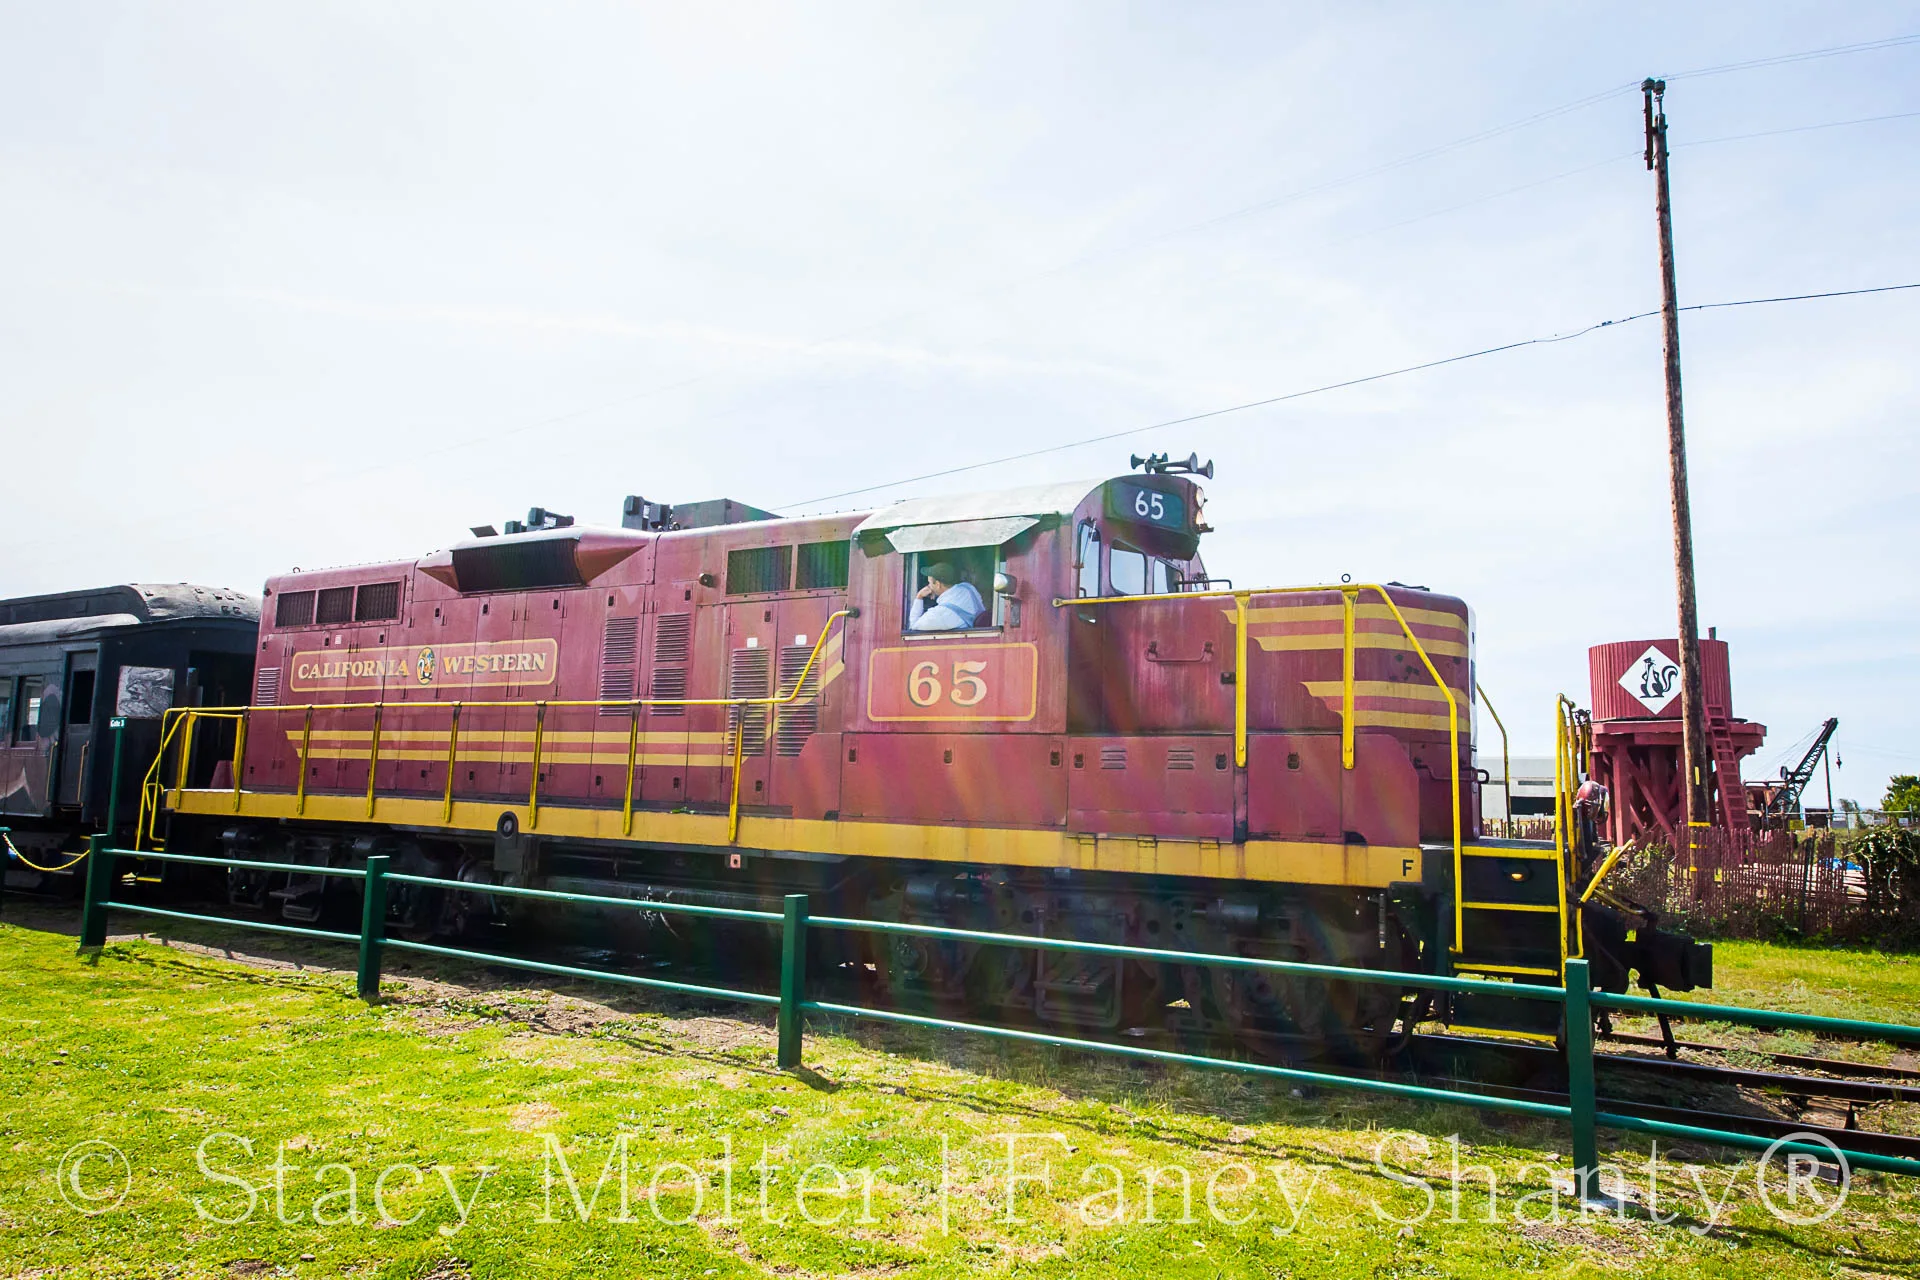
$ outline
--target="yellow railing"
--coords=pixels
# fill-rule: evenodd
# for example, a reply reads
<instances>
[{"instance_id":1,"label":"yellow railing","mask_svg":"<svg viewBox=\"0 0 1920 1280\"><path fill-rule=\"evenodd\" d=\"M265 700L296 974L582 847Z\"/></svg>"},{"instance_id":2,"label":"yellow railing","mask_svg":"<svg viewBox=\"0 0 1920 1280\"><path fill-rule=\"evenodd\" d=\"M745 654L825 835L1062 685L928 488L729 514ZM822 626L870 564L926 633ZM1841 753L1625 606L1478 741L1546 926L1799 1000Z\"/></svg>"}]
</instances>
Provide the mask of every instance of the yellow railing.
<instances>
[{"instance_id":1,"label":"yellow railing","mask_svg":"<svg viewBox=\"0 0 1920 1280\"><path fill-rule=\"evenodd\" d=\"M1502 739L1504 818L1507 833L1510 837L1514 829L1514 817L1511 804L1511 772L1508 735L1499 714L1482 686L1476 680L1474 688L1477 695L1493 719Z\"/></svg>"},{"instance_id":2,"label":"yellow railing","mask_svg":"<svg viewBox=\"0 0 1920 1280\"><path fill-rule=\"evenodd\" d=\"M1463 860L1458 701L1453 690L1440 675L1422 643L1384 585L1366 583L1239 590L1181 592L1176 594L1070 598L1054 597L1055 608L1206 598L1231 598L1234 602L1235 647L1234 748L1236 766L1245 767L1247 760L1247 687L1248 600L1254 596L1311 594L1339 592L1343 597L1342 748L1344 768L1354 768L1355 690L1355 621L1357 600L1364 591L1377 594L1399 624L1404 635L1447 702L1449 722L1454 884L1462 884ZM1456 890L1453 951L1461 951L1460 932L1464 920L1460 894Z\"/></svg>"},{"instance_id":3,"label":"yellow railing","mask_svg":"<svg viewBox=\"0 0 1920 1280\"><path fill-rule=\"evenodd\" d=\"M225 708L174 708L164 716L161 743L141 787L141 812L136 825L134 847L162 847L156 829L164 788L158 779L168 750L178 739L173 804L177 805L187 783L194 729L200 720L238 720L233 768L233 808L241 809L243 758L247 720L252 712L304 711L295 806L295 815L304 814L314 711L373 710L373 738L369 756L366 815L372 819L377 806L376 780L383 715L389 706L411 711L449 709L447 775L443 795L443 820L451 821L460 717L466 708L499 709L532 708L535 716L527 830L538 829L540 764L547 708L586 708L633 711L628 740L623 807L623 835L632 835L634 782L639 754L638 710L645 707L740 706L733 735L728 843L739 838L739 782L744 760L745 707L771 707L766 740L771 743L778 725L779 709L800 700L833 628L858 612L847 608L830 614L789 690L782 694L774 671L775 693L761 698L643 698L612 700L572 700L436 702L352 702Z\"/></svg>"},{"instance_id":4,"label":"yellow railing","mask_svg":"<svg viewBox=\"0 0 1920 1280\"><path fill-rule=\"evenodd\" d=\"M1564 695L1558 695L1555 706L1555 851L1559 885L1562 959L1584 957L1584 928L1577 910L1571 922L1567 918L1567 890L1573 846L1571 838L1575 793L1588 765L1588 742L1586 726L1577 719L1578 708ZM1568 940L1569 931L1573 937L1570 951Z\"/></svg>"}]
</instances>

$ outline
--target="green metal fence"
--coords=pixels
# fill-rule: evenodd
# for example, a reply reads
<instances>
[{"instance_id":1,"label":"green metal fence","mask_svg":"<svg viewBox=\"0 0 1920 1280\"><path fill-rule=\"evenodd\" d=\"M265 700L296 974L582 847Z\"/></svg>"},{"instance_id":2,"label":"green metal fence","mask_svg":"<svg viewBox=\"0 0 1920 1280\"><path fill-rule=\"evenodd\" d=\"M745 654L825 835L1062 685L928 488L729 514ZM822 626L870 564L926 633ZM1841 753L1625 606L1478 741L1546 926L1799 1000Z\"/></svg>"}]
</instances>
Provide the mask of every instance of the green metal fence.
<instances>
[{"instance_id":1,"label":"green metal fence","mask_svg":"<svg viewBox=\"0 0 1920 1280\"><path fill-rule=\"evenodd\" d=\"M1600 1201L1597 1129L1634 1131L1743 1148L1784 1150L1829 1158L1834 1152L1823 1145L1768 1140L1744 1134L1598 1111L1595 1098L1594 1009L1685 1017L1920 1045L1920 1028L1591 991L1586 960L1567 960L1565 988L978 931L939 926L809 915L806 895L787 895L781 912L742 909L453 881L391 872L387 857L370 857L363 869L316 867L109 848L104 836L92 838L79 939L83 949L104 945L108 910L259 930L355 945L358 949L358 993L369 1002L378 997L382 958L387 949L777 1008L778 1066L788 1070L801 1064L803 1019L807 1013L892 1022L1134 1059L1230 1071L1268 1078L1565 1121L1571 1132L1577 1190L1583 1200ZM902 935L1168 963L1239 968L1396 987L1556 1002L1563 1005L1569 1088L1566 1104L1466 1093L1407 1083L1135 1046L807 998L805 964L810 929ZM386 887L394 884L551 902L752 922L781 930L779 993L738 990L593 969L386 937ZM120 857L362 880L362 926L355 934L176 911L111 899L115 863ZM1854 1167L1920 1176L1920 1161L1844 1149L1839 1153Z\"/></svg>"}]
</instances>

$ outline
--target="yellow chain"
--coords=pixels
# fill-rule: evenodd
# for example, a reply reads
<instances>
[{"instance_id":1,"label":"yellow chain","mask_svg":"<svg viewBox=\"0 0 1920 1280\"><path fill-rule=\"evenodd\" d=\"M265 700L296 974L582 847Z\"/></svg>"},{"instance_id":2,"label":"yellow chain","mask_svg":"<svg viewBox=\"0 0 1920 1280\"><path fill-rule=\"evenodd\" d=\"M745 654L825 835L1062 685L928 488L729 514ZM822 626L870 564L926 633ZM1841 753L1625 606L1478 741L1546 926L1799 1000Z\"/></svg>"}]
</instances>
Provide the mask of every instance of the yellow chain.
<instances>
[{"instance_id":1,"label":"yellow chain","mask_svg":"<svg viewBox=\"0 0 1920 1280\"><path fill-rule=\"evenodd\" d=\"M9 835L0 834L0 841L4 843L11 856L32 870L48 874L58 873L69 869L85 859L88 851L83 850L66 863L58 867L42 867L26 858L12 842Z\"/></svg>"}]
</instances>

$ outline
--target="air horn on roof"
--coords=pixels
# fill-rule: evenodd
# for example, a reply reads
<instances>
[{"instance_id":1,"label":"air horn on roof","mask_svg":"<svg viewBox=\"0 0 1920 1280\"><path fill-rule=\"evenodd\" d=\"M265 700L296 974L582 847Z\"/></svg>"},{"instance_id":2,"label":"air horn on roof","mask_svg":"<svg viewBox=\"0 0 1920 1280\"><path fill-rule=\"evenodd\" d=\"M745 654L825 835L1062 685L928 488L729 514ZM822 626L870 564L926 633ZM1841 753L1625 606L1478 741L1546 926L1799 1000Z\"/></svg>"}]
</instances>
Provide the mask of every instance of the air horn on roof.
<instances>
[{"instance_id":1,"label":"air horn on roof","mask_svg":"<svg viewBox=\"0 0 1920 1280\"><path fill-rule=\"evenodd\" d=\"M1192 474L1211 479L1214 474L1214 462L1210 459L1202 466L1196 452L1184 460L1170 460L1168 453L1150 454L1143 456L1133 455L1129 466L1154 474Z\"/></svg>"}]
</instances>

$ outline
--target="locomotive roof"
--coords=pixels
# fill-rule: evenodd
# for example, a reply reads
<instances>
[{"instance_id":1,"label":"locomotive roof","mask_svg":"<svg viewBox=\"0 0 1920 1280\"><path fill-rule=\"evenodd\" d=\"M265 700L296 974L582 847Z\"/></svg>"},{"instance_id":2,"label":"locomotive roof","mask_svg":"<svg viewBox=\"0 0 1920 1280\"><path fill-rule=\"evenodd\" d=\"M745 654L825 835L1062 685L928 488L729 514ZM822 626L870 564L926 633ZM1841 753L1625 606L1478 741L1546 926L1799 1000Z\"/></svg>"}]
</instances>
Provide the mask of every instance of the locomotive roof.
<instances>
[{"instance_id":1,"label":"locomotive roof","mask_svg":"<svg viewBox=\"0 0 1920 1280\"><path fill-rule=\"evenodd\" d=\"M64 638L105 630L180 621L229 618L257 626L260 607L258 598L232 589L184 584L117 584L97 588L0 600L0 643L23 643Z\"/></svg>"}]
</instances>

